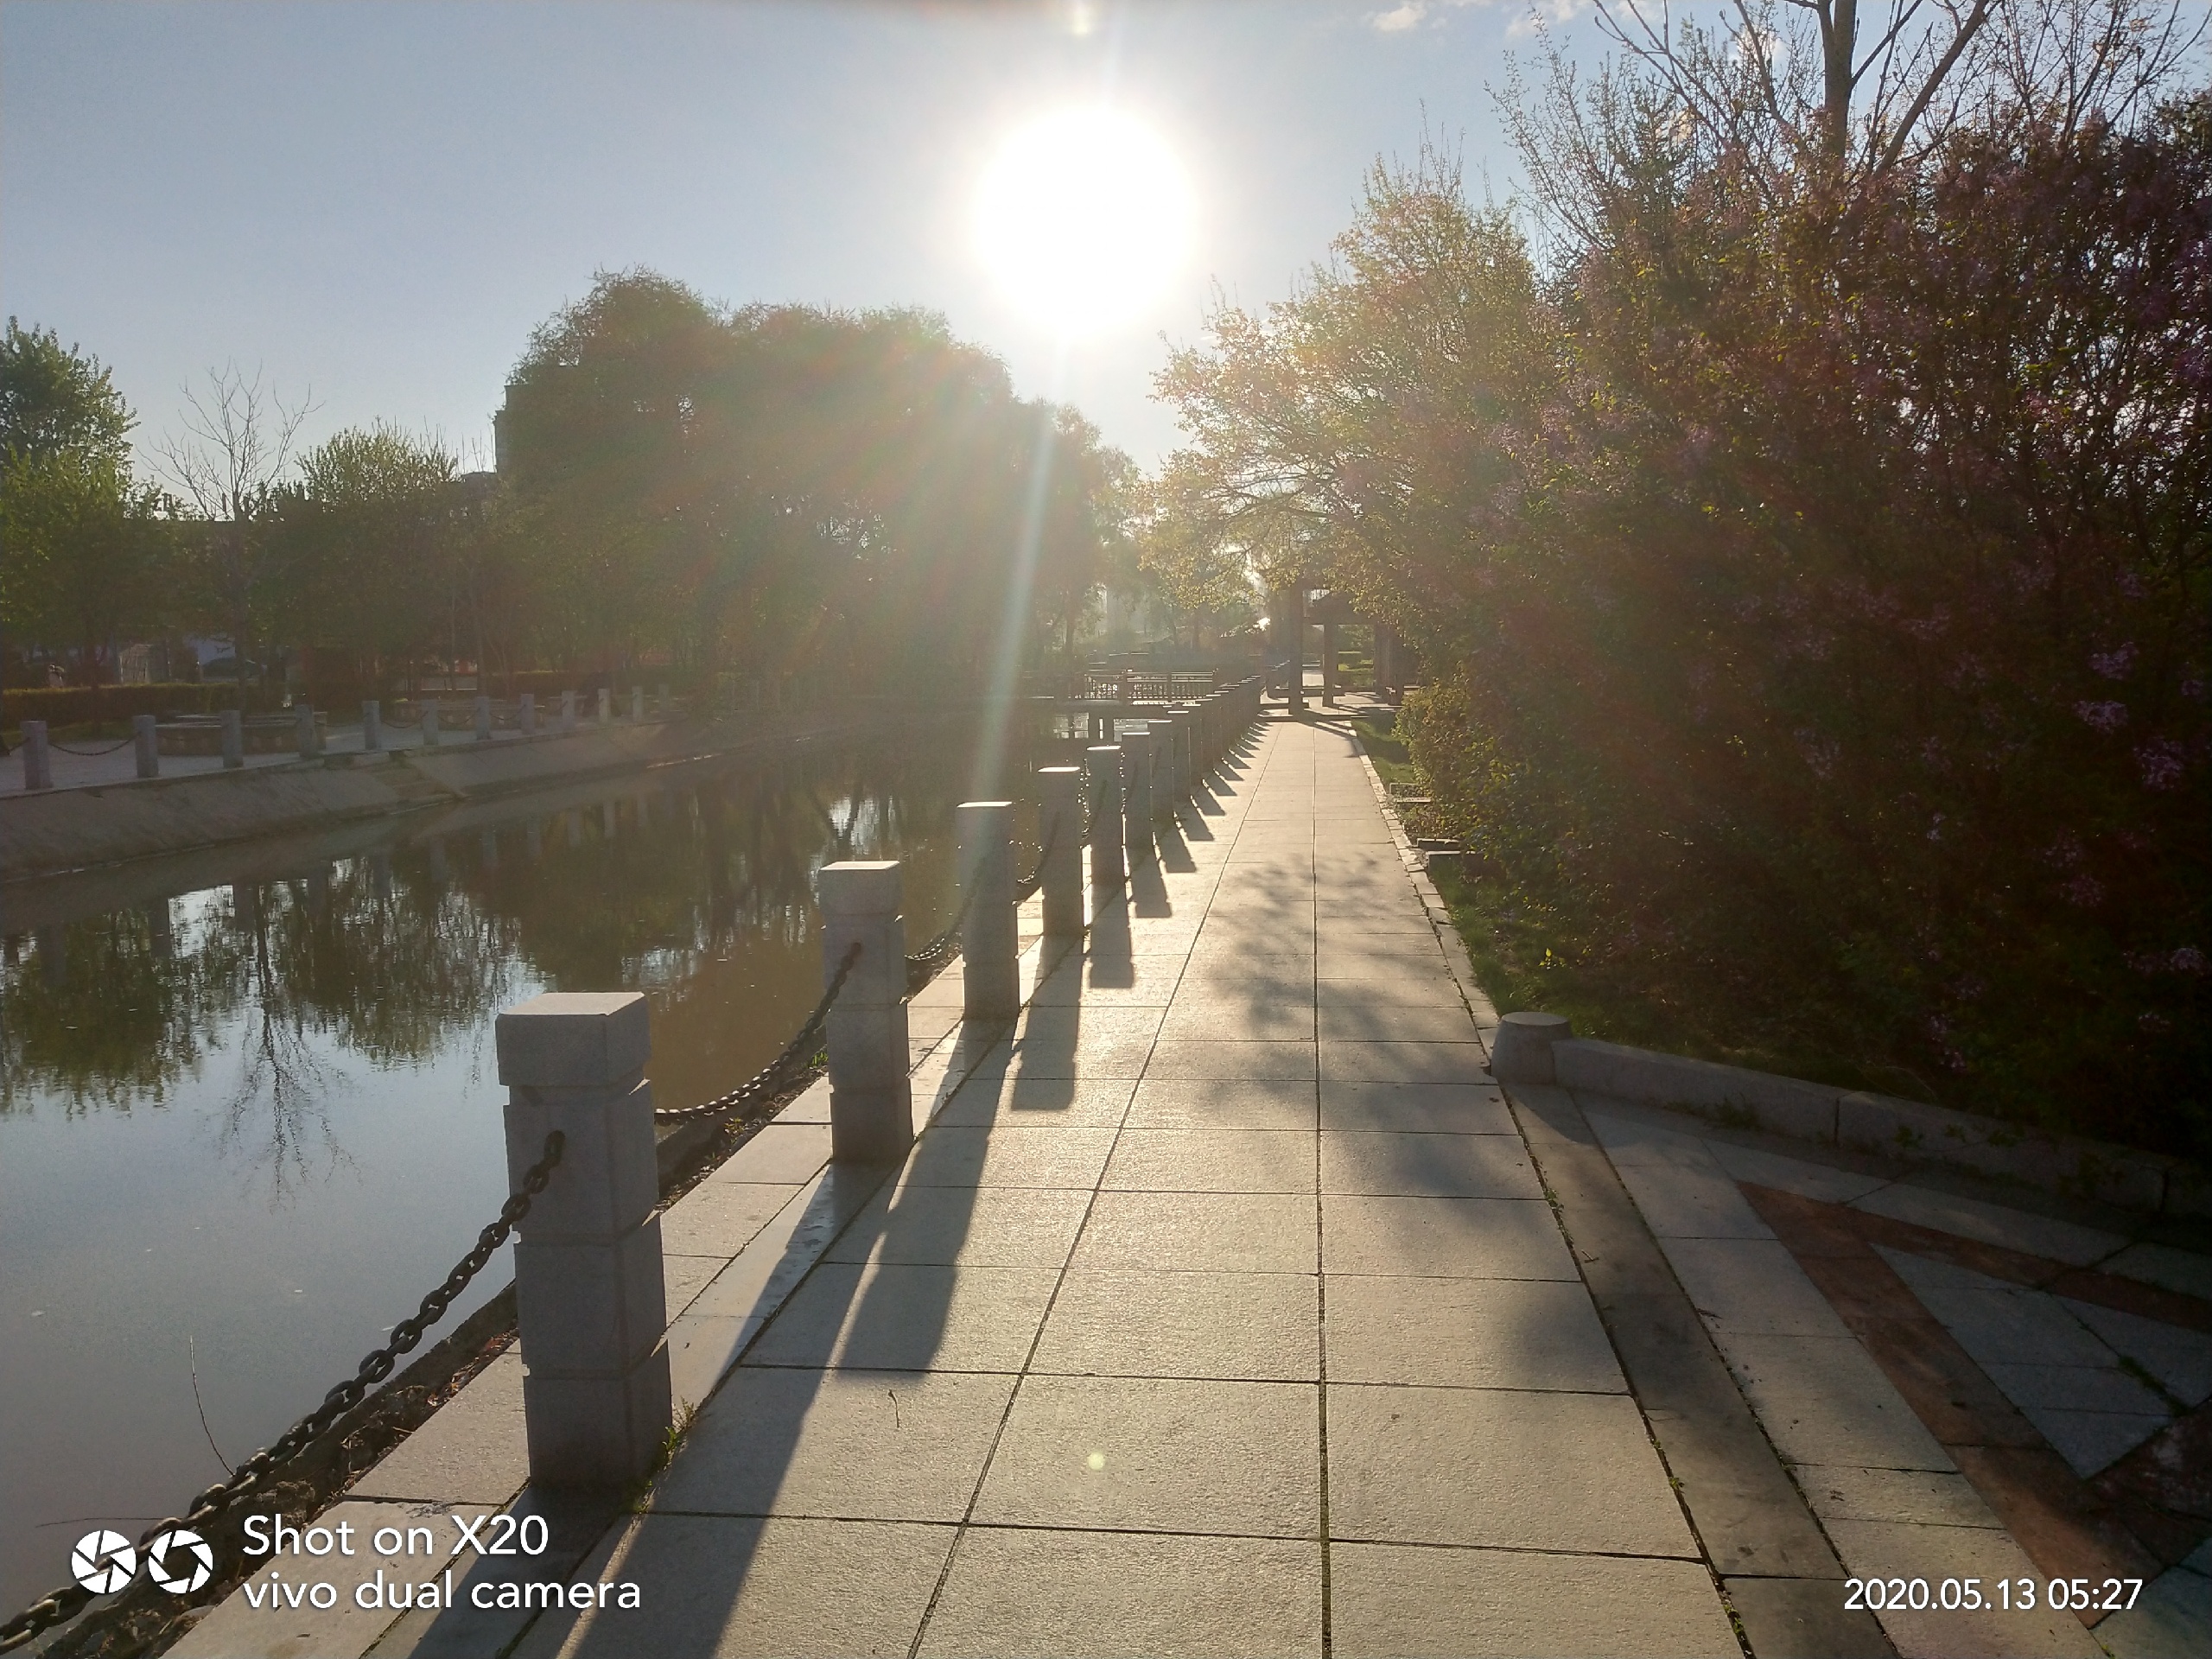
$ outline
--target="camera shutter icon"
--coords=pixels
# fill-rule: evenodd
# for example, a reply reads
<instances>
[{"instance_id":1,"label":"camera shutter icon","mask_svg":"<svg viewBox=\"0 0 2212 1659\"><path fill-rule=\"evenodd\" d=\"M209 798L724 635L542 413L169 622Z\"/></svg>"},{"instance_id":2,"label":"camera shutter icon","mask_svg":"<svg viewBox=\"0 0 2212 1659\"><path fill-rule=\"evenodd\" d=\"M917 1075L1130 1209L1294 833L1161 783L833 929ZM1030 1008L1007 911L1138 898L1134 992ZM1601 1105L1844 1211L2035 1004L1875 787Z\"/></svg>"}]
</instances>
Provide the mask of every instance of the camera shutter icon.
<instances>
[{"instance_id":1,"label":"camera shutter icon","mask_svg":"<svg viewBox=\"0 0 2212 1659\"><path fill-rule=\"evenodd\" d=\"M177 1594L188 1594L204 1586L213 1574L214 1560L211 1546L195 1532L181 1528L163 1531L150 1541L146 1550L146 1562L149 1577L159 1588Z\"/></svg>"},{"instance_id":2,"label":"camera shutter icon","mask_svg":"<svg viewBox=\"0 0 2212 1659\"><path fill-rule=\"evenodd\" d=\"M138 1555L128 1539L112 1531L103 1529L86 1534L78 1541L72 1552L71 1570L79 1586L96 1595L118 1593L128 1586L136 1573Z\"/></svg>"}]
</instances>

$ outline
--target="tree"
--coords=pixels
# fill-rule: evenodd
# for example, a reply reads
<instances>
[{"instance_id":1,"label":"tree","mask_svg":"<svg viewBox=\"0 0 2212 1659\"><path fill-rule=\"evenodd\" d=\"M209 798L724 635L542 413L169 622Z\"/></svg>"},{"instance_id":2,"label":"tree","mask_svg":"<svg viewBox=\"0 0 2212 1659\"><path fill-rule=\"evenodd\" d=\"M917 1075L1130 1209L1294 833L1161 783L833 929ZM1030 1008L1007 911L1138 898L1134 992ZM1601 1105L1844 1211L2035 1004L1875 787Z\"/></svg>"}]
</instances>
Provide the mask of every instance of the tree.
<instances>
[{"instance_id":1,"label":"tree","mask_svg":"<svg viewBox=\"0 0 2212 1659\"><path fill-rule=\"evenodd\" d=\"M264 387L258 370L250 379L233 364L208 371L205 394L186 388L182 435L167 436L156 449L156 465L201 521L182 537L185 561L207 613L230 638L238 663L238 699L243 707L251 650L257 640L280 552L275 532L283 505L281 490L300 426L313 406L304 398L292 405Z\"/></svg>"},{"instance_id":2,"label":"tree","mask_svg":"<svg viewBox=\"0 0 2212 1659\"><path fill-rule=\"evenodd\" d=\"M111 644L125 624L152 614L159 599L154 579L164 545L150 522L157 499L130 480L129 435L136 422L104 365L76 346L64 347L53 330L26 330L11 316L0 345L0 535L6 544L0 560L0 617L10 632L69 641L79 648L79 673L96 685Z\"/></svg>"}]
</instances>

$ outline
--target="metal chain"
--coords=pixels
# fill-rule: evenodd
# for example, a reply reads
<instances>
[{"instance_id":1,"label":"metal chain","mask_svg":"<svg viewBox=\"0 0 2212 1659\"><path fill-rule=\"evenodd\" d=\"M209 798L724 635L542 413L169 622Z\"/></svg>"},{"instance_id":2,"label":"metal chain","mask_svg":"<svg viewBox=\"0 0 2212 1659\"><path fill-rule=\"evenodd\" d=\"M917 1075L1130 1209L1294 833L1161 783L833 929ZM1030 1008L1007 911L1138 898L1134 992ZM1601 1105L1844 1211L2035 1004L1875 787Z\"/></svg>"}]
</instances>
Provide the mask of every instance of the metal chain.
<instances>
[{"instance_id":1,"label":"metal chain","mask_svg":"<svg viewBox=\"0 0 2212 1659\"><path fill-rule=\"evenodd\" d=\"M439 1285L423 1298L415 1315L395 1325L390 1341L362 1359L354 1376L331 1389L320 1404L270 1446L247 1458L226 1479L198 1494L184 1516L164 1518L142 1534L137 1546L142 1553L158 1534L181 1527L200 1528L261 1487L271 1474L310 1446L365 1398L371 1388L389 1377L398 1358L413 1349L499 1249L546 1186L565 1151L565 1135L556 1129L547 1135L540 1160L525 1173L520 1187L506 1199L496 1219L480 1231L474 1245ZM10 1651L73 1617L94 1598L92 1592L73 1584L48 1595L0 1626L0 1652Z\"/></svg>"},{"instance_id":2,"label":"metal chain","mask_svg":"<svg viewBox=\"0 0 2212 1659\"><path fill-rule=\"evenodd\" d=\"M1037 863L1030 875L1017 880L1014 891L1014 900L1017 905L1025 903L1039 890L1059 830L1059 823L1056 817L1051 833L1041 848Z\"/></svg>"},{"instance_id":3,"label":"metal chain","mask_svg":"<svg viewBox=\"0 0 2212 1659\"><path fill-rule=\"evenodd\" d=\"M112 753L123 747L129 746L136 741L135 734L130 737L127 737L117 743L100 748L83 748L73 747L51 738L48 740L49 747L82 757L97 757Z\"/></svg>"},{"instance_id":4,"label":"metal chain","mask_svg":"<svg viewBox=\"0 0 2212 1659\"><path fill-rule=\"evenodd\" d=\"M728 1114L753 1101L772 1094L810 1064L819 1047L830 1010L862 955L862 944L855 940L847 950L821 1000L799 1030L769 1064L740 1087L697 1105L681 1109L656 1109L656 1122L674 1122Z\"/></svg>"}]
</instances>

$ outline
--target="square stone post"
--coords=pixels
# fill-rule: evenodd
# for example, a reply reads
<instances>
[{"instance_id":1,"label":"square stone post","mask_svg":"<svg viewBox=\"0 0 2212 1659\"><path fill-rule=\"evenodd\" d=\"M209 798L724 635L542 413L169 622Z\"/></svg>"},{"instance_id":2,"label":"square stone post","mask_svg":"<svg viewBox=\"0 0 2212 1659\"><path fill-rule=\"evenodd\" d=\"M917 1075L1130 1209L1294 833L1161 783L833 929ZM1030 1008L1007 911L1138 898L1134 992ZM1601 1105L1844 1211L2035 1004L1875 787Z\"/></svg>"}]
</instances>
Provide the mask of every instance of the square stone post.
<instances>
[{"instance_id":1,"label":"square stone post","mask_svg":"<svg viewBox=\"0 0 2212 1659\"><path fill-rule=\"evenodd\" d=\"M652 1090L645 1077L650 1040L645 999L632 992L543 995L499 1015L495 1029L499 1080L510 1088L505 1122L509 1188L518 1188L555 1129L567 1139L561 1162L517 1230L516 1276L518 1332L524 1365L524 1402L531 1479L542 1487L622 1487L652 1468L672 1419Z\"/></svg>"},{"instance_id":2,"label":"square stone post","mask_svg":"<svg viewBox=\"0 0 2212 1659\"><path fill-rule=\"evenodd\" d=\"M518 727L523 736L534 735L537 729L536 697L534 693L525 692L519 695L518 714Z\"/></svg>"},{"instance_id":3,"label":"square stone post","mask_svg":"<svg viewBox=\"0 0 2212 1659\"><path fill-rule=\"evenodd\" d=\"M888 1163L904 1157L913 1139L909 1058L900 865L897 861L847 861L823 866L819 887L825 989L853 943L862 950L827 1020L828 1068L831 1087L832 1154L838 1161Z\"/></svg>"},{"instance_id":4,"label":"square stone post","mask_svg":"<svg viewBox=\"0 0 2212 1659\"><path fill-rule=\"evenodd\" d=\"M1121 887L1126 880L1121 747L1115 745L1092 745L1086 749L1086 766L1090 805L1090 880L1094 890L1109 891Z\"/></svg>"},{"instance_id":5,"label":"square stone post","mask_svg":"<svg viewBox=\"0 0 2212 1659\"><path fill-rule=\"evenodd\" d=\"M1171 751L1171 784L1168 801L1163 804L1163 814L1173 817L1174 803L1192 795L1195 780L1192 770L1192 715L1187 709L1179 708L1170 712L1168 721Z\"/></svg>"},{"instance_id":6,"label":"square stone post","mask_svg":"<svg viewBox=\"0 0 2212 1659\"><path fill-rule=\"evenodd\" d=\"M641 723L645 716L645 690L642 685L632 684L630 700L630 718L633 723Z\"/></svg>"},{"instance_id":7,"label":"square stone post","mask_svg":"<svg viewBox=\"0 0 2212 1659\"><path fill-rule=\"evenodd\" d=\"M239 710L234 709L222 711L220 718L220 744L223 768L227 769L241 769L244 766L243 718Z\"/></svg>"},{"instance_id":8,"label":"square stone post","mask_svg":"<svg viewBox=\"0 0 2212 1659\"><path fill-rule=\"evenodd\" d=\"M156 778L159 774L159 760L156 715L149 714L133 715L133 741L137 777L143 779Z\"/></svg>"},{"instance_id":9,"label":"square stone post","mask_svg":"<svg viewBox=\"0 0 2212 1659\"><path fill-rule=\"evenodd\" d=\"M475 739L480 741L490 741L493 734L492 713L492 700L487 695L479 695L474 701L474 721Z\"/></svg>"},{"instance_id":10,"label":"square stone post","mask_svg":"<svg viewBox=\"0 0 2212 1659\"><path fill-rule=\"evenodd\" d=\"M1039 825L1044 934L1049 938L1079 938L1084 925L1081 799L1082 768L1073 766L1041 767L1036 773L1039 803Z\"/></svg>"},{"instance_id":11,"label":"square stone post","mask_svg":"<svg viewBox=\"0 0 2212 1659\"><path fill-rule=\"evenodd\" d=\"M1009 1020L1018 1015L1020 1005L1017 912L1014 902L1014 875L1011 847L1011 801L964 802L957 807L959 878L963 911L961 946L963 962L963 1016L969 1020Z\"/></svg>"},{"instance_id":12,"label":"square stone post","mask_svg":"<svg viewBox=\"0 0 2212 1659\"><path fill-rule=\"evenodd\" d=\"M303 699L295 704L297 753L302 758L314 758L319 752L318 734L311 705Z\"/></svg>"},{"instance_id":13,"label":"square stone post","mask_svg":"<svg viewBox=\"0 0 2212 1659\"><path fill-rule=\"evenodd\" d=\"M51 753L48 734L48 723L41 720L25 719L22 723L20 741L24 788L28 791L48 790L54 787L51 769Z\"/></svg>"},{"instance_id":14,"label":"square stone post","mask_svg":"<svg viewBox=\"0 0 2212 1659\"><path fill-rule=\"evenodd\" d=\"M1120 745L1123 760L1122 793L1124 852L1132 870L1151 857L1153 850L1151 836L1154 740L1147 722L1129 722L1124 726Z\"/></svg>"},{"instance_id":15,"label":"square stone post","mask_svg":"<svg viewBox=\"0 0 2212 1659\"><path fill-rule=\"evenodd\" d=\"M363 740L363 752L367 753L381 752L384 747L380 715L380 702L376 701L365 701L362 705Z\"/></svg>"},{"instance_id":16,"label":"square stone post","mask_svg":"<svg viewBox=\"0 0 2212 1659\"><path fill-rule=\"evenodd\" d=\"M610 687L600 687L598 692L598 714L599 722L603 728L612 722L612 691Z\"/></svg>"}]
</instances>

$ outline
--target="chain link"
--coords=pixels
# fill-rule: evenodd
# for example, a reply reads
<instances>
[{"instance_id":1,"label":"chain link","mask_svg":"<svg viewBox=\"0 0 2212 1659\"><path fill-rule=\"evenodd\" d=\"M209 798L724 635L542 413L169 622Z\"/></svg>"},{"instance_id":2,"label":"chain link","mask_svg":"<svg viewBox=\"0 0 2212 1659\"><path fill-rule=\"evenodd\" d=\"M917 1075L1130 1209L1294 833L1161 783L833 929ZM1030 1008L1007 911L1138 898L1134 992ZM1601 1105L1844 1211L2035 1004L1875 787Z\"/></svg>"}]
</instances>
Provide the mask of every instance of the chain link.
<instances>
[{"instance_id":1,"label":"chain link","mask_svg":"<svg viewBox=\"0 0 2212 1659\"><path fill-rule=\"evenodd\" d=\"M862 954L862 944L855 940L847 950L823 995L802 1027L770 1063L748 1081L730 1091L693 1107L655 1109L656 1122L672 1122L728 1115L753 1102L772 1095L811 1065L818 1051L830 1011Z\"/></svg>"},{"instance_id":2,"label":"chain link","mask_svg":"<svg viewBox=\"0 0 2212 1659\"><path fill-rule=\"evenodd\" d=\"M372 1388L391 1376L398 1357L411 1351L500 1248L545 1187L564 1154L565 1135L556 1129L547 1135L540 1160L525 1173L520 1187L506 1199L495 1220L480 1230L475 1243L438 1286L423 1298L415 1315L395 1325L389 1342L361 1359L355 1375L329 1389L321 1404L269 1446L249 1457L227 1478L197 1495L183 1516L165 1518L142 1533L137 1548L143 1552L157 1535L178 1527L201 1528L262 1487L271 1475L309 1447L365 1399ZM10 1651L77 1614L94 1596L80 1586L73 1585L50 1593L0 1626L0 1652Z\"/></svg>"},{"instance_id":3,"label":"chain link","mask_svg":"<svg viewBox=\"0 0 2212 1659\"><path fill-rule=\"evenodd\" d=\"M86 748L76 747L49 737L48 741L48 747L81 757L99 757L114 753L135 741L135 734L131 737L127 737L114 744L98 748Z\"/></svg>"}]
</instances>

